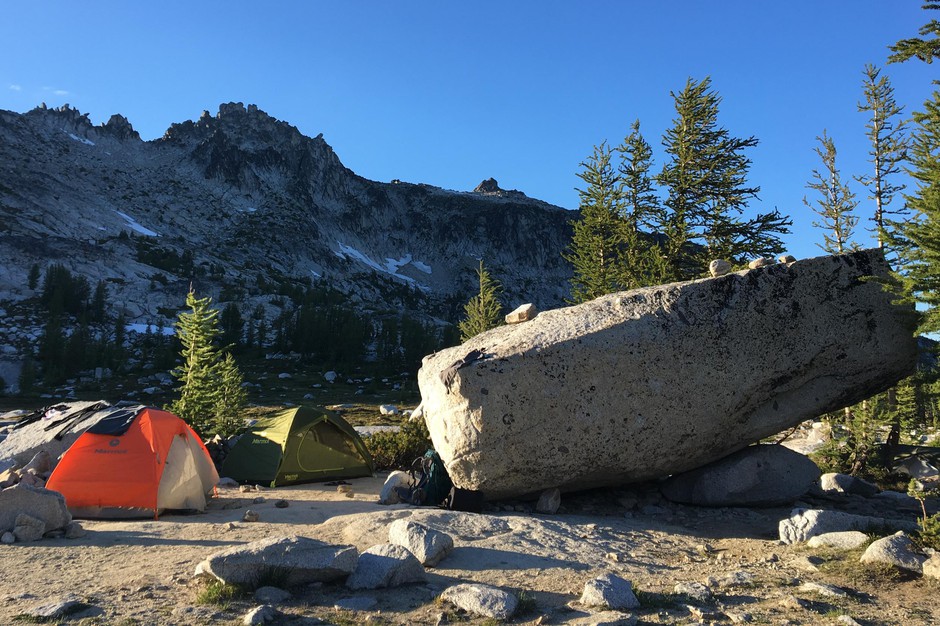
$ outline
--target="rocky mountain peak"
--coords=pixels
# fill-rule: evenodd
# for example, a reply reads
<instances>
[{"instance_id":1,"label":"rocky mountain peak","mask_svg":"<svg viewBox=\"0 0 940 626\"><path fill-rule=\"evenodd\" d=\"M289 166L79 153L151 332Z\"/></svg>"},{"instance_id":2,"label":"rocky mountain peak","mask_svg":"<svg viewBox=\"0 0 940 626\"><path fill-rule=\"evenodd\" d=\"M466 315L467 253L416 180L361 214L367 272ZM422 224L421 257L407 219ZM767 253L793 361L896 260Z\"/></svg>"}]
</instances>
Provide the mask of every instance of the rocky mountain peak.
<instances>
[{"instance_id":1,"label":"rocky mountain peak","mask_svg":"<svg viewBox=\"0 0 940 626\"><path fill-rule=\"evenodd\" d=\"M517 190L504 190L500 188L497 181L492 177L482 181L473 191L484 196L491 196L511 198L527 198L526 194Z\"/></svg>"},{"instance_id":2,"label":"rocky mountain peak","mask_svg":"<svg viewBox=\"0 0 940 626\"><path fill-rule=\"evenodd\" d=\"M119 114L115 114L110 117L108 121L101 126L101 130L120 140L140 140L140 136L125 116Z\"/></svg>"}]
</instances>

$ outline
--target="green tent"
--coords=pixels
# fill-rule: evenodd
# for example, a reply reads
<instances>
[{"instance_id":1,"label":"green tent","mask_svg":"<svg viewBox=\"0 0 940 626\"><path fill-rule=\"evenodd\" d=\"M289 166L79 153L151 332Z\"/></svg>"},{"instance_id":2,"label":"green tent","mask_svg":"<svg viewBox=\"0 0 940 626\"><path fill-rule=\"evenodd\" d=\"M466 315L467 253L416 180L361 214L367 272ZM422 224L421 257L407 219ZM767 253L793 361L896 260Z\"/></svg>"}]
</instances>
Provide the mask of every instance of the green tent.
<instances>
[{"instance_id":1,"label":"green tent","mask_svg":"<svg viewBox=\"0 0 940 626\"><path fill-rule=\"evenodd\" d=\"M222 465L221 475L245 483L269 484L273 487L308 482L371 476L373 471L373 460L362 440L352 426L337 414L326 410L298 407L285 410L271 417L259 420L242 436L229 452Z\"/></svg>"}]
</instances>

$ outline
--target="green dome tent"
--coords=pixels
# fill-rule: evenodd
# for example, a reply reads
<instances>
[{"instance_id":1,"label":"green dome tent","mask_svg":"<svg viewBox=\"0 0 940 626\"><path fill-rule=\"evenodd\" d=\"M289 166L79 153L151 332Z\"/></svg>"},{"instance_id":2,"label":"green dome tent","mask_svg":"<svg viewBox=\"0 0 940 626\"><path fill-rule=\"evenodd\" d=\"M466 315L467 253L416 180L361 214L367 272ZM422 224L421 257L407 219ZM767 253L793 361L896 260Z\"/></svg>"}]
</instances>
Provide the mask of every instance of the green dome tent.
<instances>
[{"instance_id":1,"label":"green dome tent","mask_svg":"<svg viewBox=\"0 0 940 626\"><path fill-rule=\"evenodd\" d=\"M235 443L222 464L221 475L245 483L269 484L273 487L307 482L371 476L373 472L373 460L359 435L350 424L337 414L326 410L298 407L285 410L273 416L258 421Z\"/></svg>"}]
</instances>

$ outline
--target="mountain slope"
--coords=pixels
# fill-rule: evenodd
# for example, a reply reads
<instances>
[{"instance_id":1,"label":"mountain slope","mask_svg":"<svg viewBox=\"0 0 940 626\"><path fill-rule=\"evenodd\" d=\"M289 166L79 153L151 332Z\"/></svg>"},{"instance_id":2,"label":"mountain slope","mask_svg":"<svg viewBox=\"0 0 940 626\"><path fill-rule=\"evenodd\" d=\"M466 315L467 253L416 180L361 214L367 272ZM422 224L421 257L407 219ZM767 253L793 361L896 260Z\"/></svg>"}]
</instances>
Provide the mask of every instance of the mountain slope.
<instances>
[{"instance_id":1,"label":"mountain slope","mask_svg":"<svg viewBox=\"0 0 940 626\"><path fill-rule=\"evenodd\" d=\"M161 139L143 142L126 119L118 115L95 127L85 115L67 105L58 109L38 108L24 114L0 111L0 220L0 301L18 301L35 293L26 287L29 268L60 262L93 284L106 280L113 310L123 309L129 320L147 323L168 322L183 303L190 284L219 304L232 300L245 308L274 303L278 284L319 282L338 290L360 307L378 312L414 309L427 316L452 321L475 288L474 270L480 257L505 288L507 306L533 301L541 309L562 305L571 271L559 254L569 241L571 212L488 184L473 192L453 192L421 184L368 181L345 167L322 137L310 138L252 106L223 104L216 115L172 125Z\"/></svg>"}]
</instances>

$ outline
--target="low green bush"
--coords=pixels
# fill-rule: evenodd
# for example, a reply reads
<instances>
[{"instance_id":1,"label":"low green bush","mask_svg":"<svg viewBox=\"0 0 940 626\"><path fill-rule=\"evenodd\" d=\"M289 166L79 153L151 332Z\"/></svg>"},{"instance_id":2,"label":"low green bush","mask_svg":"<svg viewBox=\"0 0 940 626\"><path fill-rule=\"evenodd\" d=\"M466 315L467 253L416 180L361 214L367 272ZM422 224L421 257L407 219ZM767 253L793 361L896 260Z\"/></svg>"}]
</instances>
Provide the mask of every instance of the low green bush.
<instances>
[{"instance_id":1,"label":"low green bush","mask_svg":"<svg viewBox=\"0 0 940 626\"><path fill-rule=\"evenodd\" d=\"M423 420L403 422L398 432L378 432L364 440L374 460L376 469L409 469L414 459L423 456L428 449L433 447L428 430Z\"/></svg>"}]
</instances>

